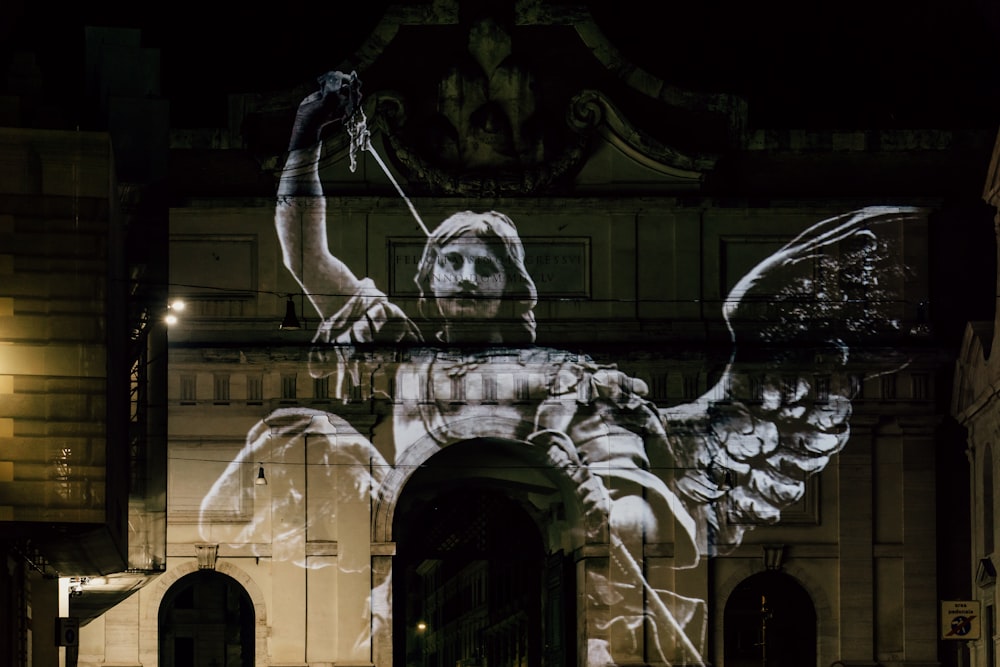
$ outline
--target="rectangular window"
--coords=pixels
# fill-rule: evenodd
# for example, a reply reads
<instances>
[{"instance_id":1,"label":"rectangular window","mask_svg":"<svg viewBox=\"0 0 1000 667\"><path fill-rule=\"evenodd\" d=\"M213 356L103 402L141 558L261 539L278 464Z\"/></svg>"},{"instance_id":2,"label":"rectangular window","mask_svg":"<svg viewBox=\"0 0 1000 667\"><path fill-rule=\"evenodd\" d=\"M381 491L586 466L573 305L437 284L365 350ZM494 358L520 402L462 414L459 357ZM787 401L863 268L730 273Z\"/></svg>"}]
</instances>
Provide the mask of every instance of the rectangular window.
<instances>
[{"instance_id":1,"label":"rectangular window","mask_svg":"<svg viewBox=\"0 0 1000 667\"><path fill-rule=\"evenodd\" d=\"M313 383L313 397L317 400L325 400L329 399L329 377L314 378Z\"/></svg>"},{"instance_id":2,"label":"rectangular window","mask_svg":"<svg viewBox=\"0 0 1000 667\"><path fill-rule=\"evenodd\" d=\"M230 399L230 376L227 374L215 374L214 378L213 399L215 404L228 404Z\"/></svg>"},{"instance_id":3,"label":"rectangular window","mask_svg":"<svg viewBox=\"0 0 1000 667\"><path fill-rule=\"evenodd\" d=\"M652 377L652 384L650 388L653 398L659 400L666 400L668 397L668 375L665 373L658 373Z\"/></svg>"},{"instance_id":4,"label":"rectangular window","mask_svg":"<svg viewBox=\"0 0 1000 667\"><path fill-rule=\"evenodd\" d=\"M798 402L795 398L798 394L799 376L788 375L782 377L781 381L782 387L782 397L784 401Z\"/></svg>"},{"instance_id":5,"label":"rectangular window","mask_svg":"<svg viewBox=\"0 0 1000 667\"><path fill-rule=\"evenodd\" d=\"M182 404L193 404L197 401L196 390L196 375L182 375L180 378L180 399Z\"/></svg>"},{"instance_id":6,"label":"rectangular window","mask_svg":"<svg viewBox=\"0 0 1000 667\"><path fill-rule=\"evenodd\" d=\"M528 379L525 375L519 375L515 377L515 398L519 401L526 401L530 399L530 391Z\"/></svg>"},{"instance_id":7,"label":"rectangular window","mask_svg":"<svg viewBox=\"0 0 1000 667\"><path fill-rule=\"evenodd\" d=\"M819 375L814 377L814 388L815 400L821 402L825 402L829 401L830 397L831 379L829 375Z\"/></svg>"},{"instance_id":8,"label":"rectangular window","mask_svg":"<svg viewBox=\"0 0 1000 667\"><path fill-rule=\"evenodd\" d=\"M881 377L881 397L884 399L895 399L897 396L897 390L896 374L888 374Z\"/></svg>"},{"instance_id":9,"label":"rectangular window","mask_svg":"<svg viewBox=\"0 0 1000 667\"><path fill-rule=\"evenodd\" d=\"M683 390L685 399L693 399L698 397L699 381L698 374L694 373L683 373Z\"/></svg>"},{"instance_id":10,"label":"rectangular window","mask_svg":"<svg viewBox=\"0 0 1000 667\"><path fill-rule=\"evenodd\" d=\"M346 386L347 398L350 401L356 402L362 400L362 385L355 382L352 376L348 375L345 382Z\"/></svg>"},{"instance_id":11,"label":"rectangular window","mask_svg":"<svg viewBox=\"0 0 1000 667\"><path fill-rule=\"evenodd\" d=\"M727 402L733 400L733 384L731 376L727 374L720 379L722 380L712 387L712 401Z\"/></svg>"},{"instance_id":12,"label":"rectangular window","mask_svg":"<svg viewBox=\"0 0 1000 667\"><path fill-rule=\"evenodd\" d=\"M483 402L497 402L497 387L496 378L491 375L482 375L482 382Z\"/></svg>"},{"instance_id":13,"label":"rectangular window","mask_svg":"<svg viewBox=\"0 0 1000 667\"><path fill-rule=\"evenodd\" d=\"M456 376L451 378L451 400L454 402L465 402L465 376Z\"/></svg>"},{"instance_id":14,"label":"rectangular window","mask_svg":"<svg viewBox=\"0 0 1000 667\"><path fill-rule=\"evenodd\" d=\"M860 399L864 398L864 377L853 373L850 377L851 399Z\"/></svg>"},{"instance_id":15,"label":"rectangular window","mask_svg":"<svg viewBox=\"0 0 1000 667\"><path fill-rule=\"evenodd\" d=\"M248 375L247 378L247 395L246 395L248 404L255 405L262 404L263 401L262 376L258 375Z\"/></svg>"},{"instance_id":16,"label":"rectangular window","mask_svg":"<svg viewBox=\"0 0 1000 667\"><path fill-rule=\"evenodd\" d=\"M911 376L912 392L912 397L916 400L927 400L930 396L930 390L929 392L930 383L928 374L924 373L915 373Z\"/></svg>"},{"instance_id":17,"label":"rectangular window","mask_svg":"<svg viewBox=\"0 0 1000 667\"><path fill-rule=\"evenodd\" d=\"M291 401L296 399L297 395L297 376L294 374L281 374L281 399L284 401Z\"/></svg>"}]
</instances>

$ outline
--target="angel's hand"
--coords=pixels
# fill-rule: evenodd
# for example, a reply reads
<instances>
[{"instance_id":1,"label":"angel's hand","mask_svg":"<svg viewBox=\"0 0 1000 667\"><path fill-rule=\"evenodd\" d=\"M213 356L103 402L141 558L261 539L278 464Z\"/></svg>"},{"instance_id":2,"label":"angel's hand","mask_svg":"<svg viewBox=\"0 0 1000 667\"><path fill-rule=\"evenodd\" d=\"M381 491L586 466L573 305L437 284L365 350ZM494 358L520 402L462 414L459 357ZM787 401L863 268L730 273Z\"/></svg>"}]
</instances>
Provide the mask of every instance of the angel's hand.
<instances>
[{"instance_id":1,"label":"angel's hand","mask_svg":"<svg viewBox=\"0 0 1000 667\"><path fill-rule=\"evenodd\" d=\"M560 471L575 483L577 497L584 515L584 524L589 536L597 536L609 519L610 515L609 497L600 479L596 476L591 474L586 465L581 462L572 439L566 433L549 429L536 431L525 439L540 450L549 466L556 470Z\"/></svg>"},{"instance_id":2,"label":"angel's hand","mask_svg":"<svg viewBox=\"0 0 1000 667\"><path fill-rule=\"evenodd\" d=\"M345 74L338 71L331 71L318 78L319 89L304 98L298 107L289 145L289 151L307 148L316 145L325 126L338 121L345 122L353 116L359 107L361 99L361 82L356 73Z\"/></svg>"}]
</instances>

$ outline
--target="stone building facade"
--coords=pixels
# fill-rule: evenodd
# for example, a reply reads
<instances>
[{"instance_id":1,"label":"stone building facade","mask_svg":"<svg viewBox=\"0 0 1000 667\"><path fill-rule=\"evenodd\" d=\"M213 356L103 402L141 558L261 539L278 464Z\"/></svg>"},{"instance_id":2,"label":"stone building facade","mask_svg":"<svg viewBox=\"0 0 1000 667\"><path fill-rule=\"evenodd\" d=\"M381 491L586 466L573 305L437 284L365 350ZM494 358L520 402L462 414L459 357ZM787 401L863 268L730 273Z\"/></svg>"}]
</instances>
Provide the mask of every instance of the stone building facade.
<instances>
[{"instance_id":1,"label":"stone building facade","mask_svg":"<svg viewBox=\"0 0 1000 667\"><path fill-rule=\"evenodd\" d=\"M335 123L323 136L317 169L326 244L360 282L345 292L319 270L333 262L301 241L317 203L274 191L294 160L287 149L299 102L318 88L313 80L277 93L234 97L229 129L172 134L167 296L184 298L189 308L152 356L168 363L165 393L150 400L166 419L166 556L127 597L88 616L74 658L78 665L378 665L910 665L952 664L954 646L939 639L939 601L968 598L964 547L952 547L964 526L942 510L941 485L954 479L946 399L953 352L948 333L953 278L938 269L964 248L954 229L979 229L983 212L965 198L983 136L955 131L781 131L752 127L745 103L734 96L677 89L629 62L582 7L442 2L393 6L361 49L337 68L361 78L362 103L370 151ZM498 210L517 227L489 245L495 272L473 262L476 283L502 282L508 289L492 317L442 318L428 292L462 276L444 252L419 284L428 238L449 215ZM524 326L531 312L530 338L493 338ZM392 340L365 332L399 331Z\"/></svg>"},{"instance_id":2,"label":"stone building facade","mask_svg":"<svg viewBox=\"0 0 1000 667\"><path fill-rule=\"evenodd\" d=\"M969 512L971 516L969 573L971 595L968 599L978 606L981 624L975 627L969 643L972 665L990 665L996 660L996 576L994 536L996 528L995 498L994 494L995 464L992 451L996 430L996 400L991 387L996 376L996 361L991 352L994 342L995 321L975 321L968 324L955 371L955 388L952 403L953 414L963 429L965 452L969 461ZM984 200L996 209L1000 201L997 196L1000 152L995 148L983 191Z\"/></svg>"}]
</instances>

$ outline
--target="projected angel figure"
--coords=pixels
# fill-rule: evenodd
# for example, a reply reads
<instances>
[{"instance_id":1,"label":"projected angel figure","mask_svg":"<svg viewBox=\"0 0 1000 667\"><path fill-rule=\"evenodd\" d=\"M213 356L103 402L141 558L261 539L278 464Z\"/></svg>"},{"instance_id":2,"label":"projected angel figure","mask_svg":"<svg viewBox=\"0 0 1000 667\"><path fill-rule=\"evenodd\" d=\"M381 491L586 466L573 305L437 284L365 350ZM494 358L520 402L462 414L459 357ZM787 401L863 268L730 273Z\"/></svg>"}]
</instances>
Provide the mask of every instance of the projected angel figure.
<instances>
[{"instance_id":1,"label":"projected angel figure","mask_svg":"<svg viewBox=\"0 0 1000 667\"><path fill-rule=\"evenodd\" d=\"M849 351L841 339L824 339L821 353L810 347L810 373L788 378L802 366L772 363L752 378L737 360L735 323L749 297L767 281L771 300L787 301L782 316L757 323L754 342L783 343L817 321L832 320L858 334L887 322L878 309L879 293L861 281L884 250L874 228L915 214L912 209L868 208L818 223L749 272L731 291L722 311L734 339L734 355L715 386L698 401L662 410L646 398L646 384L615 369L572 354L534 347L537 290L525 266L525 254L515 223L503 213L465 211L449 217L430 232L415 278L421 296L422 318L412 318L369 279L360 277L330 248L326 205L318 172L323 127L331 123L357 124L362 88L356 75L333 72L320 79L320 89L300 103L279 185L275 221L285 264L322 318L310 363L313 376L335 378L337 385L360 381L355 354L357 346L419 345L444 348L475 345L479 361L490 350L515 351L524 365L542 369L529 393L541 399L492 408L527 426L512 436L538 447L548 463L573 479L590 531L607 530L615 572L589 589L595 605L611 610L599 624L603 638L590 638L587 665L616 664L614 637L634 637L637 626L652 628L653 660L664 663L702 664L704 637L692 636L685 628L704 605L649 586L641 565L641 542L673 541L675 566L688 568L719 549L738 544L747 525L778 521L781 511L802 497L806 479L821 470L848 441L851 407L849 383L829 382L818 388L812 378L818 364L842 371ZM455 425L469 416L470 407L457 406L428 413L393 413L387 444L360 439L329 453L330 462L352 464L358 489L376 489L413 441L438 434L429 424ZM299 407L276 411L250 433L245 450L231 468L258 459L267 439L282 436L283 447L294 447L305 431L323 431L324 413ZM825 285L795 274L802 263L823 264L825 250L847 240L858 241L837 256L838 275ZM434 360L422 366L431 397L469 362L451 355L447 366ZM844 293L845 265L857 266L857 287L868 291L864 308L853 309ZM828 289L839 289L842 298L801 299ZM228 483L224 476L212 493L221 493ZM362 133L358 147L371 150Z\"/></svg>"}]
</instances>

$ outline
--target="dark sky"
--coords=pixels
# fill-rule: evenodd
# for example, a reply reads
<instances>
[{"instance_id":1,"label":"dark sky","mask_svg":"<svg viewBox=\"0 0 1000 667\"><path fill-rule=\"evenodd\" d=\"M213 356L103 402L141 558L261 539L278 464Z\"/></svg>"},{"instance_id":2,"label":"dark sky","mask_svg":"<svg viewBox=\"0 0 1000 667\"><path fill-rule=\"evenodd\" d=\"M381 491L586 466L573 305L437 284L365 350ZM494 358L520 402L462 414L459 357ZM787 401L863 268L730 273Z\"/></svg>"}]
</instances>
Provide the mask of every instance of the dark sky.
<instances>
[{"instance_id":1,"label":"dark sky","mask_svg":"<svg viewBox=\"0 0 1000 667\"><path fill-rule=\"evenodd\" d=\"M226 94L287 89L331 68L358 48L377 23L387 2L383 0L366 0L350 3L339 0L323 3L287 0L269 6L225 3L214 0L178 0L161 6L122 0L70 3L57 11L34 0L5 0L0 11L0 63L6 68L16 52L33 52L41 65L49 96L80 95L82 85L85 26L140 28L142 46L160 50L162 93L186 113L201 106L214 110L223 106Z\"/></svg>"},{"instance_id":2,"label":"dark sky","mask_svg":"<svg viewBox=\"0 0 1000 667\"><path fill-rule=\"evenodd\" d=\"M990 0L826 0L749 3L744 0L703 0L680 3L617 0L590 3L593 16L621 51L654 74L675 85L700 90L741 94L750 101L751 125L803 127L995 127L1000 121L1000 69L996 65L996 46L1000 41L1000 2ZM315 3L296 0L260 5L181 0L158 7L120 0L55 7L32 0L6 0L0 22L0 61L7 70L15 52L33 51L39 59L49 96L75 95L83 51L83 25L141 27L143 45L161 49L163 91L179 115L191 115L200 107L217 114L229 92L281 90L306 81L351 55L376 24L387 0Z\"/></svg>"},{"instance_id":3,"label":"dark sky","mask_svg":"<svg viewBox=\"0 0 1000 667\"><path fill-rule=\"evenodd\" d=\"M763 3L711 0L689 3L678 22L672 21L668 11L663 21L617 21L612 17L632 14L642 4L636 0L616 0L613 6L602 2L592 10L620 49L645 63L658 75L677 84L697 88L703 84L722 91L738 93L749 99L751 110L774 125L797 127L810 124L830 127L845 123L878 127L909 126L935 127L942 123L993 127L1000 123L1000 77L996 48L1000 41L1000 1L991 0L771 0Z\"/></svg>"}]
</instances>

